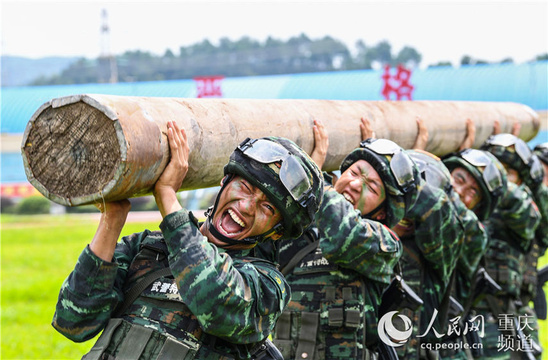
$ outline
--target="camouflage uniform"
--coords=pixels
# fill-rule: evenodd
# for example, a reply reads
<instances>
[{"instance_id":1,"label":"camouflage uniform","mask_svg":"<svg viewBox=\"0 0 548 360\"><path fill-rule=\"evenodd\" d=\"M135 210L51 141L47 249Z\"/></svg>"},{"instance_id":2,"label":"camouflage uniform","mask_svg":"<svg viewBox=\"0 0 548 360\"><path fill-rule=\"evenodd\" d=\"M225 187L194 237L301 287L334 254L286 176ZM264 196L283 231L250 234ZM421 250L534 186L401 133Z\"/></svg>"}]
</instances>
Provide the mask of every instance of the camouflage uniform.
<instances>
[{"instance_id":1,"label":"camouflage uniform","mask_svg":"<svg viewBox=\"0 0 548 360\"><path fill-rule=\"evenodd\" d=\"M496 297L489 296L474 307L477 314L483 315L485 322L485 336L483 340L485 357L510 358L510 351L499 351L502 332L498 329L499 317L503 314L516 314L515 301L519 299L522 280L522 269L521 265L525 260L525 253L529 250L540 216L533 201L525 189L509 182L507 192L501 200L500 204L491 217L484 223L489 233L490 237L488 249L482 261L489 274L503 289L503 294Z\"/></svg>"},{"instance_id":2,"label":"camouflage uniform","mask_svg":"<svg viewBox=\"0 0 548 360\"><path fill-rule=\"evenodd\" d=\"M317 239L319 244L303 258L286 277L292 289L292 297L286 311L279 321L274 334L274 342L282 352L285 359L302 359L308 357L314 359L366 359L366 346L374 351L377 340L376 330L378 307L383 289L389 284L393 269L401 254L401 245L396 236L384 225L378 222L361 218L359 212L341 195L333 190L325 192L324 199L321 207L317 214L315 227L308 230L306 235L293 242L281 241L279 250L280 266L284 268L293 255Z\"/></svg>"},{"instance_id":3,"label":"camouflage uniform","mask_svg":"<svg viewBox=\"0 0 548 360\"><path fill-rule=\"evenodd\" d=\"M473 149L467 149L456 153L452 153L443 157L443 162L449 171L459 168L466 170L478 184L481 195L481 201L472 209L467 211L466 207L462 202L454 200L455 205L458 209L465 228L466 237L462 254L459 258L457 265L455 296L466 310L473 300L475 285L475 275L481 260L487 249L488 241L488 235L482 222L489 218L499 203L501 197L507 190L507 183L506 172L502 164L491 154L485 151ZM485 161L495 166L489 169L491 176L498 177L498 182L484 178L486 164L478 164L473 161ZM461 199L457 192L452 192L452 197ZM479 157L480 160L472 160Z\"/></svg>"},{"instance_id":4,"label":"camouflage uniform","mask_svg":"<svg viewBox=\"0 0 548 360\"><path fill-rule=\"evenodd\" d=\"M250 358L253 346L267 338L277 318L289 300L290 288L274 265L266 261L247 257L249 250L237 253L224 251L210 244L198 229L198 224L185 209L167 216L160 225L163 233L147 231L123 238L117 245L114 261L106 262L98 258L87 247L82 253L74 270L62 286L52 326L70 339L79 342L91 339L103 329L124 297L125 292L141 279L155 270L169 265L173 276L162 277L145 289L142 294L122 315L123 323L115 330L106 352L115 357L120 350L124 334L131 330L130 324L138 324L156 330L143 342L142 358L155 359L168 339L178 341L181 353L188 352L184 359L218 359L224 354L230 354L234 357ZM137 259L140 249L149 249L153 255L159 254L159 261L143 252Z\"/></svg>"},{"instance_id":5,"label":"camouflage uniform","mask_svg":"<svg viewBox=\"0 0 548 360\"><path fill-rule=\"evenodd\" d=\"M456 266L453 273L453 278L450 284L449 293L443 295L450 294L462 309L466 309L470 302L472 294L471 289L474 282L474 275L477 271L480 260L486 250L488 238L486 230L479 220L476 214L465 206L458 195L452 188L452 179L449 170L442 161L432 154L418 151L411 151L411 155L420 165L424 172L429 185L440 189L444 189L451 201L455 211L462 224L464 232L464 240L459 250L459 244L452 244L455 248L454 255L458 256ZM460 318L464 315L457 306L453 305L447 309L447 321L441 325L441 331L444 335L441 339L447 348L440 350L440 358L445 359L465 359L469 356L467 351L459 346L469 341L457 330L463 330L466 320ZM451 324L458 327L454 333L450 334L446 331Z\"/></svg>"},{"instance_id":6,"label":"camouflage uniform","mask_svg":"<svg viewBox=\"0 0 548 360\"><path fill-rule=\"evenodd\" d=\"M457 262L457 269L455 281L455 297L465 309L472 299L474 282L474 276L478 268L481 259L487 250L488 240L488 236L487 231L474 212L466 208L456 193L453 193L453 200L457 209L460 218L464 226L465 236L462 253L460 255Z\"/></svg>"},{"instance_id":7,"label":"camouflage uniform","mask_svg":"<svg viewBox=\"0 0 548 360\"><path fill-rule=\"evenodd\" d=\"M455 281L455 291L454 295L463 307L470 300L473 277L481 259L486 250L488 238L485 228L476 214L465 206L460 199L459 195L453 190L451 185L452 179L449 171L444 162L440 162L433 154L426 153L433 159L429 159L422 156L421 159L429 161L425 170L426 180L431 186L444 189L450 198L464 229L464 239L463 246L457 261L457 271ZM410 151L411 156L420 164L418 157L420 153L416 151Z\"/></svg>"},{"instance_id":8,"label":"camouflage uniform","mask_svg":"<svg viewBox=\"0 0 548 360\"><path fill-rule=\"evenodd\" d=\"M535 238L536 238L539 248L539 256L543 256L548 248L548 187L542 183L536 187L532 185L533 195L542 216L542 220L537 229ZM544 143L536 146L533 152L544 164L548 165L548 143ZM548 177L548 175L545 171L544 177Z\"/></svg>"},{"instance_id":9,"label":"camouflage uniform","mask_svg":"<svg viewBox=\"0 0 548 360\"><path fill-rule=\"evenodd\" d=\"M535 232L540 220L540 214L527 187L523 185L519 186L509 182L507 191L503 196L499 205L489 219L484 222L490 236L488 249L483 260L484 266L490 275L503 289L502 294L495 297L489 295L482 301L474 307L475 311L485 319L485 336L483 340L483 349L485 358L492 358L509 359L513 350L524 351L516 348L521 340L515 336L516 326L512 323L505 323L504 313L509 315L512 322L514 316L518 316L518 309L516 305L520 298L523 279L525 256L530 251ZM490 145L491 136L481 148L490 152L502 162L513 168L518 156L516 149L512 147ZM510 134L501 134L505 136Z\"/></svg>"},{"instance_id":10,"label":"camouflage uniform","mask_svg":"<svg viewBox=\"0 0 548 360\"><path fill-rule=\"evenodd\" d=\"M532 190L532 195L542 217L542 220L539 224L535 233L535 237L538 248L538 253L539 257L544 255L548 246L548 187L543 184L539 184L538 187ZM546 173L545 176L548 176Z\"/></svg>"},{"instance_id":11,"label":"camouflage uniform","mask_svg":"<svg viewBox=\"0 0 548 360\"><path fill-rule=\"evenodd\" d=\"M527 326L523 327L524 336L530 336L540 347L536 357L539 360L542 356L542 347L539 338L539 326L537 314L532 304L537 295L538 284L538 259L545 253L548 239L548 216L548 210L546 209L548 202L548 189L545 185L540 184L538 189L532 193L536 205L538 206L541 218L529 251L525 254L525 258L522 264L523 281L521 285L520 299L521 307L518 308L517 313L523 319L527 319Z\"/></svg>"},{"instance_id":12,"label":"camouflage uniform","mask_svg":"<svg viewBox=\"0 0 548 360\"><path fill-rule=\"evenodd\" d=\"M378 340L377 329L378 309L383 291L389 284L393 273L393 269L401 255L402 247L396 235L385 224L364 218L361 213L353 208L352 204L334 189L330 188L324 194L324 198L315 219L315 223L298 241L280 241L277 250L281 267L292 290L292 299L276 327L273 340L286 359L367 359L376 356ZM405 194L391 179L390 156L375 156L360 147L353 152L342 162L341 172L345 171L350 165L359 159L367 160L379 174L387 191L388 213L387 218L391 225L402 217L406 208L416 200L416 185L420 178L417 167L409 160L409 170L413 175L413 183ZM303 256L294 256L302 251Z\"/></svg>"},{"instance_id":13,"label":"camouflage uniform","mask_svg":"<svg viewBox=\"0 0 548 360\"><path fill-rule=\"evenodd\" d=\"M481 192L481 200L473 209L466 212L460 211L465 227L466 236L465 245L457 264L455 287L453 293L456 299L463 307L463 320L461 321L462 329L466 329L466 325L470 325L470 321L475 318L475 312L471 308L478 299L478 291L484 293L486 289L478 288L488 284L476 284L476 275L480 267L480 262L487 250L489 238L485 228L481 222L489 218L494 210L498 205L501 197L507 190L507 183L506 172L502 164L491 154L484 151L472 149L467 149L459 152L446 155L442 160L450 171L459 168L466 170L476 182ZM470 348L463 351L470 358L474 356L478 357L482 354L480 333L474 330L457 339ZM477 228L481 228L482 235L480 235ZM464 204L460 203L465 208Z\"/></svg>"},{"instance_id":14,"label":"camouflage uniform","mask_svg":"<svg viewBox=\"0 0 548 360\"><path fill-rule=\"evenodd\" d=\"M267 338L290 298L290 288L274 263L256 257L252 246L259 242L268 240L273 232L285 237L300 236L304 228L309 226L323 196L323 181L320 171L308 155L289 140L278 138L266 138L257 140L247 139L235 150L225 168L225 177L219 195L235 175L240 175L261 190L283 215L282 221L266 233L240 240L226 238L226 240L251 245L249 250L227 250L210 243L200 231L201 224L185 209L166 215L160 225L161 232L144 231L124 238L117 244L112 262L102 261L87 247L81 255L74 270L62 285L52 326L72 341L86 341L105 329L97 342L84 359L140 358L145 359L247 359L274 358L275 352L269 347ZM284 178L279 170L288 165L290 179ZM209 219L214 215L220 195L209 213ZM289 188L281 181L290 181L294 187ZM127 302L134 292L137 297L131 302Z\"/></svg>"},{"instance_id":15,"label":"camouflage uniform","mask_svg":"<svg viewBox=\"0 0 548 360\"><path fill-rule=\"evenodd\" d=\"M424 303L418 311L413 312L409 310L403 311L412 321L414 332L408 343L397 349L400 359L424 358L434 355L434 351L421 349L421 343L437 344L442 341L448 329L447 314L450 288L453 281L452 275L465 243L465 219L468 232L467 246L476 245L477 236L482 243L484 234L474 221L474 217L462 208L462 203L454 195L450 185L450 174L441 161L433 155L424 152L408 151L420 168L427 180L420 189L418 198L415 204L406 214L406 218L414 221L414 233L400 237L405 249L401 259L403 276L410 287L420 296ZM437 171L443 171L442 176ZM417 335L427 335L422 338Z\"/></svg>"},{"instance_id":16,"label":"camouflage uniform","mask_svg":"<svg viewBox=\"0 0 548 360\"><path fill-rule=\"evenodd\" d=\"M541 220L536 230L534 239L530 250L526 255L523 268L523 280L520 297L522 306L518 310L519 315L528 319L528 326L524 327L523 331L526 336L530 336L540 346L539 336L538 335L539 327L537 315L531 304L537 295L537 290L538 258L544 255L548 244L548 188L542 182L542 177L534 179L526 174L524 176L526 185L528 186L541 215ZM535 161L541 161L543 153L534 151ZM541 358L542 353L537 353L537 359ZM543 172L543 177L548 175Z\"/></svg>"}]
</instances>

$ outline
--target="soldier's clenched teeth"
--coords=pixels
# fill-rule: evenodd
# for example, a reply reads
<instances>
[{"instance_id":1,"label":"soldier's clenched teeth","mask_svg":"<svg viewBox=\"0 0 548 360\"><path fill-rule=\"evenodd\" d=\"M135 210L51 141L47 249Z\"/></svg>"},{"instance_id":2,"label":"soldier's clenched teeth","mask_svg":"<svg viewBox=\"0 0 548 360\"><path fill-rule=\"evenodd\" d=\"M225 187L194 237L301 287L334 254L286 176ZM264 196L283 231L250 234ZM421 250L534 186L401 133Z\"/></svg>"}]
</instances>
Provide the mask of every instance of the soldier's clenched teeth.
<instances>
[{"instance_id":1,"label":"soldier's clenched teeth","mask_svg":"<svg viewBox=\"0 0 548 360\"><path fill-rule=\"evenodd\" d=\"M354 201L350 195L345 192L341 195L345 196L343 197L352 204L354 205Z\"/></svg>"},{"instance_id":2,"label":"soldier's clenched teeth","mask_svg":"<svg viewBox=\"0 0 548 360\"><path fill-rule=\"evenodd\" d=\"M245 223L232 209L228 209L221 217L218 223L218 228L224 235L229 237L237 235L242 232L245 227L246 227Z\"/></svg>"},{"instance_id":3,"label":"soldier's clenched teeth","mask_svg":"<svg viewBox=\"0 0 548 360\"><path fill-rule=\"evenodd\" d=\"M228 212L233 220L237 223L243 228L245 228L245 224L243 220L240 219L232 209L228 209Z\"/></svg>"}]
</instances>

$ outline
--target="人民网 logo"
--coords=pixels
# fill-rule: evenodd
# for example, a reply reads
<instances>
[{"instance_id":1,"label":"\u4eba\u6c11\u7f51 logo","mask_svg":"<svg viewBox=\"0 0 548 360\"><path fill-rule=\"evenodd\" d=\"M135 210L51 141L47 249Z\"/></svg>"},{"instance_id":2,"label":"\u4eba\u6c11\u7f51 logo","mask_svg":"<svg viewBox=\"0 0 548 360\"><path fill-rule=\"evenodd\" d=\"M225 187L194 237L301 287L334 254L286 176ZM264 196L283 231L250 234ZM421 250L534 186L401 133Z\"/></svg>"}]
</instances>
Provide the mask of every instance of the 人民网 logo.
<instances>
[{"instance_id":1,"label":"\u4eba\u6c11\u7f51 logo","mask_svg":"<svg viewBox=\"0 0 548 360\"><path fill-rule=\"evenodd\" d=\"M397 316L403 321L404 329L403 331L396 329L393 323L393 317L399 311L392 311L387 313L381 317L378 323L378 334L380 339L386 344L393 347L398 347L402 346L407 342L411 335L413 329L411 320L407 316L400 314Z\"/></svg>"}]
</instances>

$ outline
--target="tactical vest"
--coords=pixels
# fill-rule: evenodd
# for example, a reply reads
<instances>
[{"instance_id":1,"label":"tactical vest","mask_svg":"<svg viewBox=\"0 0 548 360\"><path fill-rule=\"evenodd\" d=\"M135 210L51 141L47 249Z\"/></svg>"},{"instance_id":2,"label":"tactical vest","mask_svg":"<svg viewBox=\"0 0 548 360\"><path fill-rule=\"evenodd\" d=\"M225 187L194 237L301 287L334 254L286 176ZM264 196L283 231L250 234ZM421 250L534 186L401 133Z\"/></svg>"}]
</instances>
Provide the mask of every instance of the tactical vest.
<instances>
[{"instance_id":1,"label":"tactical vest","mask_svg":"<svg viewBox=\"0 0 548 360\"><path fill-rule=\"evenodd\" d=\"M490 238L489 245L483 260L485 268L490 276L501 286L504 294L514 299L519 298L521 285L523 281L523 269L522 265L525 260L525 254L510 244L505 240L500 240L496 238Z\"/></svg>"},{"instance_id":2,"label":"tactical vest","mask_svg":"<svg viewBox=\"0 0 548 360\"><path fill-rule=\"evenodd\" d=\"M426 339L420 339L416 336L421 334L427 329L429 322L433 317L434 309L440 310L440 293L431 288L432 282L427 279L429 273L427 269L426 261L415 243L414 236L399 238L402 242L404 249L402 256L400 260L402 275L406 282L417 294L424 302L422 306L414 312L409 309L403 309L401 313L411 319L413 328L412 336L406 344L396 349L400 359L425 359L426 355L420 353L419 342L440 342L434 336L433 332L428 333ZM401 330L405 329L404 324L396 318L394 322L395 327ZM440 330L440 318L437 317L434 325L435 329Z\"/></svg>"},{"instance_id":3,"label":"tactical vest","mask_svg":"<svg viewBox=\"0 0 548 360\"><path fill-rule=\"evenodd\" d=\"M503 289L504 293L514 299L518 299L520 295L520 289L523 282L523 275L524 269L522 264L525 262L525 256L531 249L532 242L518 235L514 232L505 224L505 220L501 214L495 211L491 217L484 223L489 233L490 238L488 248L484 257L485 267L489 274Z\"/></svg>"},{"instance_id":4,"label":"tactical vest","mask_svg":"<svg viewBox=\"0 0 548 360\"><path fill-rule=\"evenodd\" d=\"M109 360L120 359L153 359L162 360L179 359L183 360L198 359L278 359L272 353L278 351L267 341L253 344L239 345L233 344L215 336L203 332L196 317L192 314L181 298L176 284L169 270L167 246L160 232L152 232L142 242L139 253L135 257L129 267L125 286L126 300L138 288L138 294L134 301L120 305L95 345L82 359L88 360L103 359ZM265 260L250 257L244 258L246 262L256 262ZM143 283L149 283L142 290ZM148 275L150 281L145 281Z\"/></svg>"},{"instance_id":5,"label":"tactical vest","mask_svg":"<svg viewBox=\"0 0 548 360\"><path fill-rule=\"evenodd\" d=\"M523 264L523 271L522 269L523 276L523 280L521 288L521 296L522 302L525 306L527 304L536 297L537 292L538 272L537 267L538 263L538 259L540 255L540 248L536 239L532 243L531 249L525 256L525 260Z\"/></svg>"},{"instance_id":6,"label":"tactical vest","mask_svg":"<svg viewBox=\"0 0 548 360\"><path fill-rule=\"evenodd\" d=\"M375 355L367 349L366 328L366 313L373 318L372 325L376 326L376 305L370 305L368 301L368 290L362 276L357 273L330 263L323 255L317 241L314 249L299 260L287 275L281 268L292 290L292 299L277 323L273 338L274 343L282 353L285 359L304 359L308 360L327 359L362 359L371 358ZM296 254L288 250L285 254Z\"/></svg>"}]
</instances>

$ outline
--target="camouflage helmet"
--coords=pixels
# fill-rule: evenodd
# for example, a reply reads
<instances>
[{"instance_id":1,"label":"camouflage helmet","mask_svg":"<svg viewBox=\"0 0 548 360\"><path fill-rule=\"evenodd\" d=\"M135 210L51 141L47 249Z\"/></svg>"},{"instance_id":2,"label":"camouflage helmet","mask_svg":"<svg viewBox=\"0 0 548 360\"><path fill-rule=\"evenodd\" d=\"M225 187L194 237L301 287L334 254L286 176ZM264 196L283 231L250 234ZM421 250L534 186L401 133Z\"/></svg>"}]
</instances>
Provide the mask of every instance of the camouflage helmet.
<instances>
[{"instance_id":1,"label":"camouflage helmet","mask_svg":"<svg viewBox=\"0 0 548 360\"><path fill-rule=\"evenodd\" d=\"M413 161L405 150L391 140L385 139L375 139L371 138L361 142L360 147L352 151L342 162L340 168L341 174L345 171L358 160L365 160L376 170L383 182L386 192L386 218L380 222L390 227L395 225L404 218L406 211L415 204L418 194L418 190L421 180L419 170L417 166Z\"/></svg>"},{"instance_id":2,"label":"camouflage helmet","mask_svg":"<svg viewBox=\"0 0 548 360\"><path fill-rule=\"evenodd\" d=\"M536 145L533 151L536 156L544 163L548 165L548 142L547 142Z\"/></svg>"},{"instance_id":3,"label":"camouflage helmet","mask_svg":"<svg viewBox=\"0 0 548 360\"><path fill-rule=\"evenodd\" d=\"M525 142L521 139L514 135L505 133L490 136L480 148L491 153L502 163L517 171L522 181L527 185L531 187L535 187L542 182L544 172L539 160L533 153Z\"/></svg>"},{"instance_id":4,"label":"camouflage helmet","mask_svg":"<svg viewBox=\"0 0 548 360\"><path fill-rule=\"evenodd\" d=\"M434 187L442 189L449 195L452 190L452 179L449 171L440 158L433 154L422 150L414 149L412 150L407 150L408 153L418 166L421 173L428 184Z\"/></svg>"},{"instance_id":5,"label":"camouflage helmet","mask_svg":"<svg viewBox=\"0 0 548 360\"><path fill-rule=\"evenodd\" d=\"M456 153L452 153L447 155L441 159L450 172L456 168L461 167L468 171L476 181L480 187L482 192L482 199L473 210L481 221L487 220L498 204L502 195L507 192L507 178L506 171L500 161L493 155L486 151L474 149L466 149Z\"/></svg>"},{"instance_id":6,"label":"camouflage helmet","mask_svg":"<svg viewBox=\"0 0 548 360\"><path fill-rule=\"evenodd\" d=\"M323 195L323 176L315 162L298 146L293 142L287 139L278 137L264 137L259 139L248 138L241 143L231 155L229 161L224 168L224 175L239 175L261 190L281 213L283 218L282 222L272 229L284 238L297 238L303 233L304 229L311 224L320 205ZM273 233L269 232L246 241L254 243L263 241ZM230 181L226 181L220 191Z\"/></svg>"}]
</instances>

